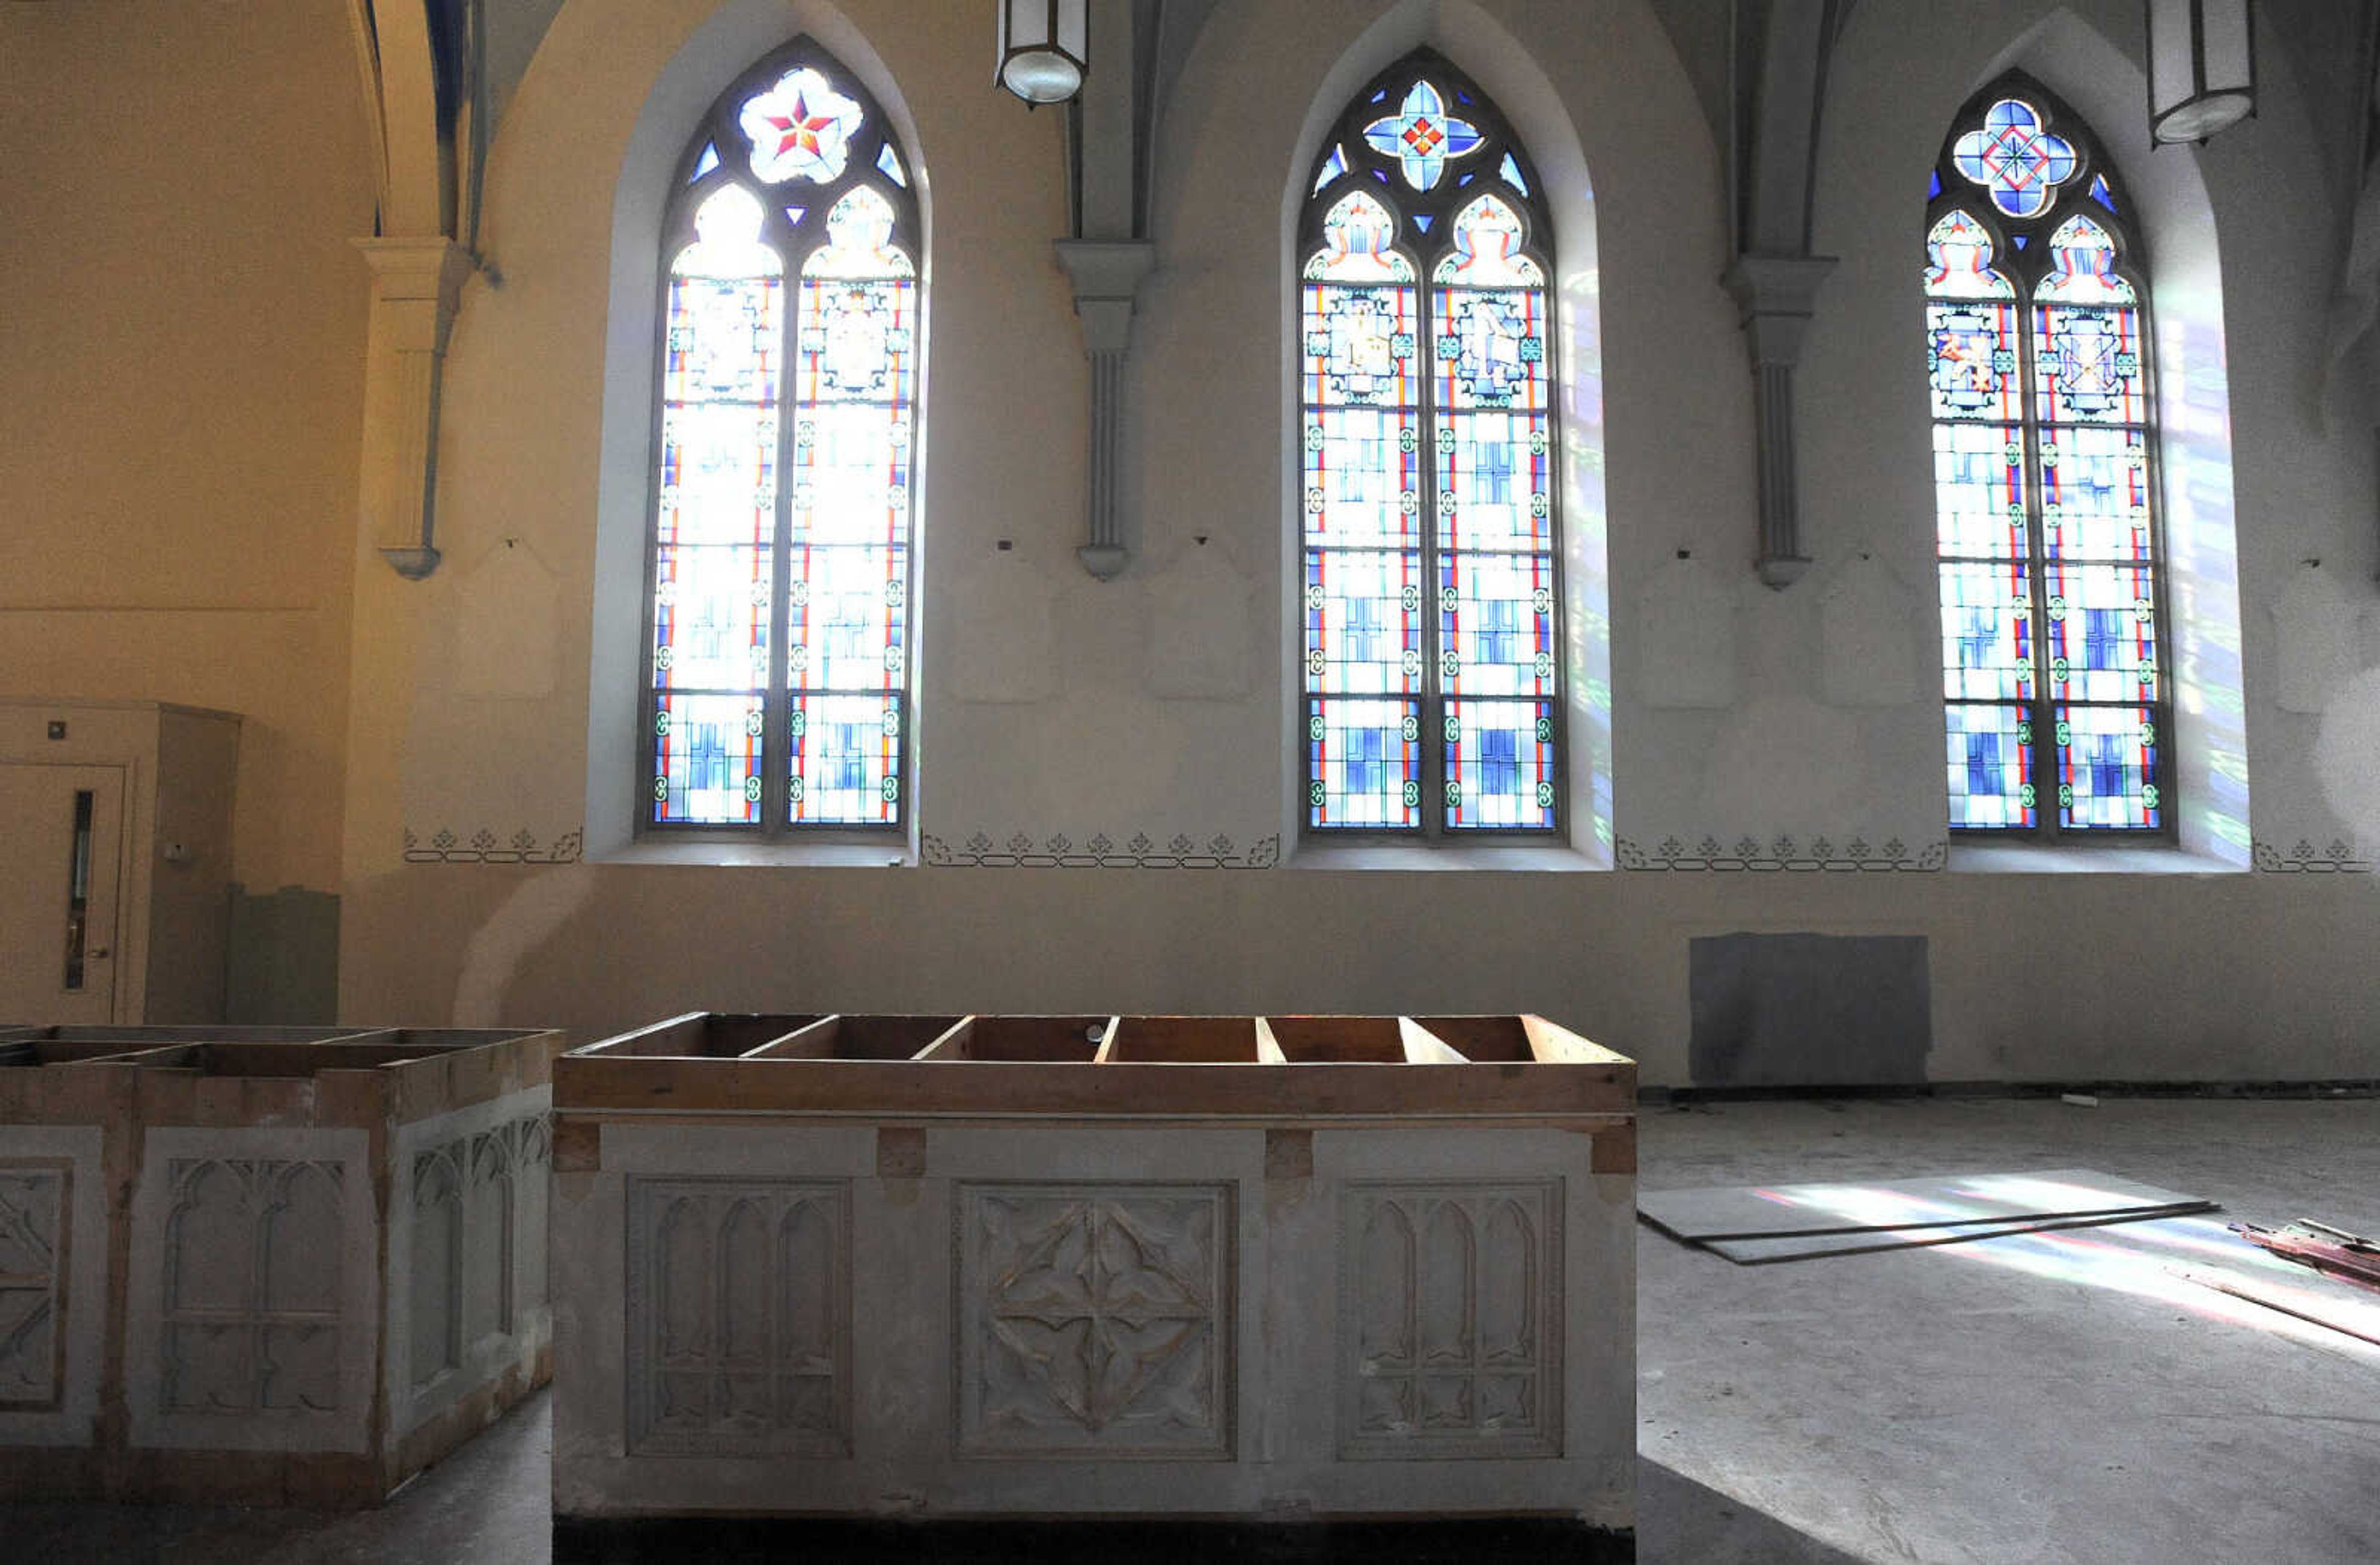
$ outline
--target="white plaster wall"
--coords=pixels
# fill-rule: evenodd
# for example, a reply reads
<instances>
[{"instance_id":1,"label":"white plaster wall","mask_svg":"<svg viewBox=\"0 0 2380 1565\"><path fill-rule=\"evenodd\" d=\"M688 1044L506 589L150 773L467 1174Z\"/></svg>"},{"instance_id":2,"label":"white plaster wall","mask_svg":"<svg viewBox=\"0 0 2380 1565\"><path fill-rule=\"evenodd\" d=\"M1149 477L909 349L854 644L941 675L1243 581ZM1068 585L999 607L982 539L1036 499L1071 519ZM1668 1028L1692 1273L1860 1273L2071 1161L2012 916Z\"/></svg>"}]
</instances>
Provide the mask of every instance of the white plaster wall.
<instances>
[{"instance_id":1,"label":"white plaster wall","mask_svg":"<svg viewBox=\"0 0 2380 1565\"><path fill-rule=\"evenodd\" d=\"M1050 241L1064 223L1057 116L1029 115L984 84L980 41L927 0L569 1L512 100L490 171L487 240L506 284L470 283L449 359L440 543L465 568L517 537L554 579L551 691L462 690L464 569L358 604L360 657L386 661L385 754L351 793L342 1010L434 1021L454 1006L597 1034L684 1009L1538 1010L1645 1061L1648 1083L1684 1079L1689 937L1741 929L1925 934L1932 940L1936 1077L2370 1075L2368 949L2380 928L2380 876L1972 873L1943 866L1942 738L1927 680L1935 622L1916 283L1925 164L1965 94L2022 57L2124 145L2132 91L2061 79L2056 62L2137 56L2139 16L2125 0L1860 7L1836 60L1818 177L1817 248L1843 259L1823 294L1800 380L1802 502L1814 572L1782 594L1755 584L1749 372L1725 294L1720 158L1687 74L1640 0L1220 5L1170 102L1154 211L1159 260L1135 325L1125 474L1138 561L1123 583L1097 585L1075 567L1087 376ZM1476 15L1535 63L1592 176L1609 574L1611 816L1621 864L1682 857L1739 867L1603 874L1206 869L854 867L568 863L544 870L402 861L402 831L527 834L536 845L625 839L635 644L594 634L602 601L635 603L645 458L612 423L637 326L620 315L621 179L662 81L688 122L709 98L672 72L717 27L751 34L746 60L805 25L831 37L910 134L930 212L931 346L921 535L920 830L966 857L971 836L1042 859L1160 856L1178 832L1211 862L1272 862L1296 762L1282 740L1283 199L1328 81L1365 67L1364 39ZM2281 848L2344 837L2306 758L2325 719L2278 710L2268 603L2301 557L2319 552L2368 607L2374 500L2362 436L2320 425L2312 402L2332 235L2307 120L2278 48L2266 49L2263 115L2206 147L2125 164L2143 204L2202 180L2220 268L2232 472L2203 502L2235 517L2254 835ZM1201 530L1248 574L1257 655L1245 696L1162 700L1147 674L1145 595ZM1721 708L1651 706L1638 599L1682 547L1718 575L1736 605L1733 700ZM1050 693L1028 701L961 700L954 632L1000 539L1051 605ZM1917 698L1829 699L1822 606L1864 552L1905 605ZM1500 94L1496 47L1455 55Z\"/></svg>"}]
</instances>

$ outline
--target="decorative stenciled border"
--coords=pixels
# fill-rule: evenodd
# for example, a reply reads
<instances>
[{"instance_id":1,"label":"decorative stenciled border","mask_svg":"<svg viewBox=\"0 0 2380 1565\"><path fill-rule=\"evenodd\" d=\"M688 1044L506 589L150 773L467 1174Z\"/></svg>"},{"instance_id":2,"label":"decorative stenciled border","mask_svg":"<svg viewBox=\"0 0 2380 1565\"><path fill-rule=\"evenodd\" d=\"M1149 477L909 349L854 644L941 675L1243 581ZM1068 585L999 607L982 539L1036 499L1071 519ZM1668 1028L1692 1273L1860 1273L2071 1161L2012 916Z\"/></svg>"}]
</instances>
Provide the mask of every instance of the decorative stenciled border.
<instances>
[{"instance_id":1,"label":"decorative stenciled border","mask_svg":"<svg viewBox=\"0 0 2380 1565\"><path fill-rule=\"evenodd\" d=\"M957 846L929 833L921 836L923 863L940 867L1109 868L1271 868L1279 863L1281 837L1267 836L1241 849L1228 834L1217 834L1201 844L1186 833L1178 833L1161 847L1143 831L1120 845L1102 832L1079 844L1062 832L1038 841L1020 831L1001 843L980 831Z\"/></svg>"},{"instance_id":2,"label":"decorative stenciled border","mask_svg":"<svg viewBox=\"0 0 2380 1565\"><path fill-rule=\"evenodd\" d=\"M1791 872L1939 872L1947 867L1949 843L1943 839L1923 844L1914 854L1897 836L1875 849L1860 835L1840 845L1821 835L1803 845L1792 835L1781 835L1765 844L1748 836L1738 839L1731 850L1708 834L1692 847L1671 835L1649 852L1625 838L1615 841L1616 861L1621 869L1651 871Z\"/></svg>"},{"instance_id":3,"label":"decorative stenciled border","mask_svg":"<svg viewBox=\"0 0 2380 1565\"><path fill-rule=\"evenodd\" d=\"M452 830L441 829L425 841L408 827L403 832L403 859L414 864L555 865L579 862L582 855L583 832L571 830L546 844L527 829L518 830L507 840L500 841L493 831L483 827L465 842Z\"/></svg>"},{"instance_id":4,"label":"decorative stenciled border","mask_svg":"<svg viewBox=\"0 0 2380 1565\"><path fill-rule=\"evenodd\" d=\"M2260 838L2252 843L2252 863L2258 871L2269 873L2332 873L2361 874L2373 873L2376 867L2374 853L2346 841L2334 838L2325 848L2317 851L2309 839L2301 838L2286 851Z\"/></svg>"}]
</instances>

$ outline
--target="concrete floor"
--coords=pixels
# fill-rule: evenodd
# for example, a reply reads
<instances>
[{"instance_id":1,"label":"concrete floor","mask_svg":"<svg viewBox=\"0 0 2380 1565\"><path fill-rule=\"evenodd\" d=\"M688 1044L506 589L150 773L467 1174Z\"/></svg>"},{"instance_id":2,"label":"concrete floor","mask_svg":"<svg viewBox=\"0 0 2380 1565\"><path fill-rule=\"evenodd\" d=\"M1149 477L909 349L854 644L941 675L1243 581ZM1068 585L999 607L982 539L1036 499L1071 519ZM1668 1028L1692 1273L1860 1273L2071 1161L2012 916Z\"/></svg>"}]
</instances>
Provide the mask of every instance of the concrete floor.
<instances>
[{"instance_id":1,"label":"concrete floor","mask_svg":"<svg viewBox=\"0 0 2380 1565\"><path fill-rule=\"evenodd\" d=\"M1640 1558L1668 1565L2366 1565L2380 1559L2380 1351L2181 1281L2168 1266L2247 1272L2375 1307L2380 1300L2260 1259L2221 1225L2312 1217L2363 1233L2380 1232L2380 1102L2107 1100L2095 1110L2044 1101L1969 1100L1738 1104L1645 1110L1643 1185L1659 1188L2086 1166L2220 1200L2221 1216L1744 1268L1640 1229ZM6 1557L52 1565L132 1561L196 1565L528 1565L547 1559L548 1398L540 1397L375 1512L342 1517L181 1508L0 1506Z\"/></svg>"}]
</instances>

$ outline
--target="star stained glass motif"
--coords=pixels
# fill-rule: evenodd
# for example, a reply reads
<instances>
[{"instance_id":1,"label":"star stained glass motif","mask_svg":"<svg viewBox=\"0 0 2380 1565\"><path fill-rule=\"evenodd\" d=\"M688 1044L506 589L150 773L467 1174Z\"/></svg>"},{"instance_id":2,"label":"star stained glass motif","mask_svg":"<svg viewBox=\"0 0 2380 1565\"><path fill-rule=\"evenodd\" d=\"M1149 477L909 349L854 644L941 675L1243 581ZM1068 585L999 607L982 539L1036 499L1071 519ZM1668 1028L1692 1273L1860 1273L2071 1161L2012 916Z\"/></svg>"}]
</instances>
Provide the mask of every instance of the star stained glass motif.
<instances>
[{"instance_id":1,"label":"star stained glass motif","mask_svg":"<svg viewBox=\"0 0 2380 1565\"><path fill-rule=\"evenodd\" d=\"M1953 148L1953 164L1965 178L1986 188L1996 208L2012 217L2030 217L2045 212L2055 199L2057 186L2074 176L2080 164L2072 142L2047 130L2037 109L2023 100L2005 97L1986 109L1982 127L1960 136Z\"/></svg>"},{"instance_id":2,"label":"star stained glass motif","mask_svg":"<svg viewBox=\"0 0 2380 1565\"><path fill-rule=\"evenodd\" d=\"M1397 160L1401 173L1412 189L1428 191L1439 182L1447 159L1465 156L1477 149L1483 140L1477 126L1449 115L1439 90L1425 79L1412 84L1395 114L1372 121L1363 131L1364 140L1376 152Z\"/></svg>"},{"instance_id":3,"label":"star stained glass motif","mask_svg":"<svg viewBox=\"0 0 2380 1565\"><path fill-rule=\"evenodd\" d=\"M698 171L663 227L671 233L689 215L695 240L663 258L669 273L654 520L643 780L649 825L729 828L771 835L797 828L899 828L908 795L912 488L920 302L917 259L901 242L917 223L905 154L870 127L881 116L812 42L799 39L764 67L766 90L713 104L689 161ZM754 184L793 186L764 201Z\"/></svg>"},{"instance_id":4,"label":"star stained glass motif","mask_svg":"<svg viewBox=\"0 0 2380 1565\"><path fill-rule=\"evenodd\" d=\"M836 91L822 74L811 67L794 69L744 104L736 121L751 143L751 166L755 176L773 185L799 176L820 184L831 183L842 176L847 162L850 138L859 130L864 116L857 102Z\"/></svg>"}]
</instances>

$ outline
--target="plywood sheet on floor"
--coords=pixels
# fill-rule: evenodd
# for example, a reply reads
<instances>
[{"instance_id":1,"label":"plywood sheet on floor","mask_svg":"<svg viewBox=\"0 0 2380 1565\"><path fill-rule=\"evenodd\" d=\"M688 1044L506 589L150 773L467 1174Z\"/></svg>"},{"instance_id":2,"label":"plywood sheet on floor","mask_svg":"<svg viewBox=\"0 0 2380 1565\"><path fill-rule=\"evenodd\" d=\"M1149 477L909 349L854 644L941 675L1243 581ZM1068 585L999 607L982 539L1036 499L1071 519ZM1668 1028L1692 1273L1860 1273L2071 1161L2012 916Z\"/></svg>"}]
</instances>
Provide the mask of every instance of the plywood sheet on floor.
<instances>
[{"instance_id":1,"label":"plywood sheet on floor","mask_svg":"<svg viewBox=\"0 0 2380 1565\"><path fill-rule=\"evenodd\" d=\"M2070 1168L2025 1172L1998 1171L1895 1181L1760 1185L1639 1193L1638 1211L1653 1226L1689 1244L1801 1234L1837 1234L1991 1224L2029 1223L2050 1219L2210 1209L2213 1202L2091 1169Z\"/></svg>"}]
</instances>

